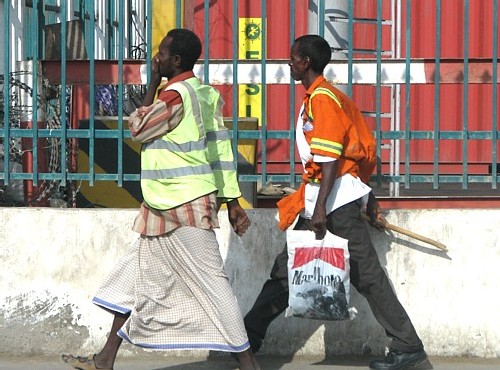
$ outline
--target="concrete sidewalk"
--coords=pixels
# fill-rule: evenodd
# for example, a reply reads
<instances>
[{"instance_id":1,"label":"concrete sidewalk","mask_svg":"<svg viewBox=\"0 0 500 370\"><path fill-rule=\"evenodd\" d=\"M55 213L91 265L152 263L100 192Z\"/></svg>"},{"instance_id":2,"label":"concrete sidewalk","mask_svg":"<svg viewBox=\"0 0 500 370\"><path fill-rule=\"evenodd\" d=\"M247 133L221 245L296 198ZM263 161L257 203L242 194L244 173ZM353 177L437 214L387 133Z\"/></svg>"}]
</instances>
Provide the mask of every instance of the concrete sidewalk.
<instances>
[{"instance_id":1,"label":"concrete sidewalk","mask_svg":"<svg viewBox=\"0 0 500 370\"><path fill-rule=\"evenodd\" d=\"M151 358L147 356L143 358L118 358L114 370L237 370L236 362L231 357L214 359L199 358L171 357ZM292 359L284 357L258 356L259 362L263 370L339 370L344 369L348 370L367 369L372 357L341 356L326 360L320 358L300 357ZM468 370L472 369L483 370L500 370L500 359L459 358L453 357L430 357L431 362L436 370ZM0 357L0 370L19 370L23 369L38 370L67 370L71 368L57 358L30 357L26 358L18 357Z\"/></svg>"}]
</instances>

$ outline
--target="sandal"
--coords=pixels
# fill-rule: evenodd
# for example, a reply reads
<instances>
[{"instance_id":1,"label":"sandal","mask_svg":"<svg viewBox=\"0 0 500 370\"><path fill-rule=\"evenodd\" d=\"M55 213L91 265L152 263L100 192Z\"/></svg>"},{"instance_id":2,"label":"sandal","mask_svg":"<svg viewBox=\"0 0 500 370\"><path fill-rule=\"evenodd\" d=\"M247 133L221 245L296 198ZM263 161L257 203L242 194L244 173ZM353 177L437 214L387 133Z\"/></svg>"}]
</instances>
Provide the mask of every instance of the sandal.
<instances>
[{"instance_id":1,"label":"sandal","mask_svg":"<svg viewBox=\"0 0 500 370\"><path fill-rule=\"evenodd\" d=\"M75 369L82 370L114 370L107 368L98 368L95 363L94 359L96 355L94 354L86 357L82 357L78 356L76 357L70 354L68 355L63 354L61 357L64 362L71 366Z\"/></svg>"}]
</instances>

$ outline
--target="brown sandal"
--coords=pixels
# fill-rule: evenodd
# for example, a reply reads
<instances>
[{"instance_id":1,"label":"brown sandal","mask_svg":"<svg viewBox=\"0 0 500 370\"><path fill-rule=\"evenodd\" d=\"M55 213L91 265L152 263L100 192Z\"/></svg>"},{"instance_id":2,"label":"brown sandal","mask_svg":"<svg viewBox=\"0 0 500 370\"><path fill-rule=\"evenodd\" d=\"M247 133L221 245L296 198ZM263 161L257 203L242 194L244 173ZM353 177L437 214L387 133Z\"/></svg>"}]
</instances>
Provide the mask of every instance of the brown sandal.
<instances>
[{"instance_id":1,"label":"brown sandal","mask_svg":"<svg viewBox=\"0 0 500 370\"><path fill-rule=\"evenodd\" d=\"M78 356L76 357L70 354L68 355L63 354L61 357L64 362L71 366L75 369L82 370L114 370L109 368L98 368L95 363L94 359L96 355L94 354L86 357L82 357Z\"/></svg>"}]
</instances>

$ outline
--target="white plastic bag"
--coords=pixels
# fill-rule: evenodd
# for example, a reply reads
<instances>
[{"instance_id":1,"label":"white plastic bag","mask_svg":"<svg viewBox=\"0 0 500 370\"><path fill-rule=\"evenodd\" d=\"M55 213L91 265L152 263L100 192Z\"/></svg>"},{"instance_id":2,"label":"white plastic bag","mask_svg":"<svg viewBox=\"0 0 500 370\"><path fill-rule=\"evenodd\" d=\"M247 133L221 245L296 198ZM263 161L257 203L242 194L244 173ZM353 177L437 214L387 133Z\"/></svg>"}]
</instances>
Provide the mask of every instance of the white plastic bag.
<instances>
[{"instance_id":1,"label":"white plastic bag","mask_svg":"<svg viewBox=\"0 0 500 370\"><path fill-rule=\"evenodd\" d=\"M348 241L327 231L324 240L316 240L314 232L302 230L287 230L289 294L289 305L285 313L285 317L298 317L322 320L342 320L349 319L349 296L350 282L349 275L350 271L349 260Z\"/></svg>"}]
</instances>

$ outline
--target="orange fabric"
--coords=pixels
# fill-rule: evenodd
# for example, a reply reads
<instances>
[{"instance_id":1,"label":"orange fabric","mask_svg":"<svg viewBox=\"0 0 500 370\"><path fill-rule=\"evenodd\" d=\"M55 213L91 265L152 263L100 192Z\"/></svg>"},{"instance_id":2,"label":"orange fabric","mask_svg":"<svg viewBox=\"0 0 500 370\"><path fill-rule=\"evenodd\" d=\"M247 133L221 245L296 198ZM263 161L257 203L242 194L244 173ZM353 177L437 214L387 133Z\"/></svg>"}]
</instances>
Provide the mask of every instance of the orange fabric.
<instances>
[{"instance_id":1,"label":"orange fabric","mask_svg":"<svg viewBox=\"0 0 500 370\"><path fill-rule=\"evenodd\" d=\"M330 144L334 143L341 146L341 154L336 154L335 150L325 151L312 146L311 153L330 157L338 159L338 167L337 178L347 173L359 178L367 184L376 165L375 139L368 128L361 113L354 102L345 94L330 84L323 76L319 76L307 90L304 102L306 109L302 118L312 123L313 130L303 132L309 145L316 140L324 141ZM304 181L321 180L321 167L311 161L305 165ZM327 94L313 94L317 88L328 89L337 99L333 99ZM309 106L311 110L310 114L307 113Z\"/></svg>"},{"instance_id":2,"label":"orange fabric","mask_svg":"<svg viewBox=\"0 0 500 370\"><path fill-rule=\"evenodd\" d=\"M344 139L350 126L352 125L350 120L335 100L324 94L317 94L313 97L308 93L304 101L306 109L304 110L307 120L311 122L313 129L309 131L304 131L305 138L311 146L311 154L315 154L335 158L339 158L342 154ZM315 148L314 143L316 140L328 143L329 147L321 147Z\"/></svg>"},{"instance_id":3,"label":"orange fabric","mask_svg":"<svg viewBox=\"0 0 500 370\"><path fill-rule=\"evenodd\" d=\"M279 201L277 203L279 214L279 222L278 227L283 231L287 229L294 221L299 213L304 209L305 205L305 183L302 183L297 191L283 198Z\"/></svg>"},{"instance_id":4,"label":"orange fabric","mask_svg":"<svg viewBox=\"0 0 500 370\"><path fill-rule=\"evenodd\" d=\"M331 85L332 90L341 101L343 109L351 120L355 128L357 134L351 142L344 146L344 156L350 158L355 159L357 163L359 177L364 183L368 184L370 177L375 169L377 160L376 153L376 144L375 139L371 131L368 127L361 112L350 98L342 92Z\"/></svg>"}]
</instances>

